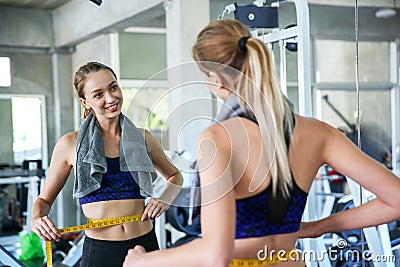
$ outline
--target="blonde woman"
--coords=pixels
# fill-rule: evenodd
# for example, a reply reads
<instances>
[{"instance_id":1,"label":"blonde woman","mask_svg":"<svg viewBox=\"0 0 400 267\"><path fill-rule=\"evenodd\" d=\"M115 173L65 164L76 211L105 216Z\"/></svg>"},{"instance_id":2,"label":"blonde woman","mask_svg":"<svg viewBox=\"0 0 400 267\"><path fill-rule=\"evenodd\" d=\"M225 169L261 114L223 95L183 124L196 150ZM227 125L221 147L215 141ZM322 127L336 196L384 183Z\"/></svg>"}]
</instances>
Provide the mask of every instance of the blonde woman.
<instances>
[{"instance_id":1,"label":"blonde woman","mask_svg":"<svg viewBox=\"0 0 400 267\"><path fill-rule=\"evenodd\" d=\"M124 267L183 266L214 266L277 266L304 267L305 263L294 249L298 237L318 236L327 232L339 231L377 225L400 218L400 180L384 167L358 150L344 135L323 122L294 114L290 106L277 85L271 55L267 48L260 40L251 37L247 28L236 20L219 20L209 24L199 34L193 49L194 59L205 76L211 93L223 99L229 99L234 94L251 109L257 120L253 121L246 116L239 116L227 119L204 130L197 139L202 200L201 215L202 237L180 247L148 253L139 245L129 251L124 263ZM318 170L324 164L328 164L339 172L352 178L364 187L377 195L376 199L360 207L337 214L321 221L308 224L300 224L309 189ZM243 106L245 114L247 108Z\"/></svg>"},{"instance_id":2,"label":"blonde woman","mask_svg":"<svg viewBox=\"0 0 400 267\"><path fill-rule=\"evenodd\" d=\"M48 216L51 206L66 182L71 170L74 169L75 179L73 196L79 199L82 209L87 219L94 220L141 214L141 221L101 228L86 230L80 266L103 267L121 266L128 249L138 244L150 251L158 249L157 239L150 219L160 216L167 208L179 191L175 185L182 185L182 178L179 172L166 156L157 140L147 131L135 127L121 112L123 96L114 71L109 67L97 62L89 62L79 68L75 74L74 83L81 103L84 108L84 119L78 131L68 133L59 139L54 149L51 162L43 189L32 208L32 228L42 239L59 241L61 236L52 220ZM153 195L152 184L156 177L156 169L167 179L167 189L157 197ZM146 207L144 199L147 195L153 197Z\"/></svg>"}]
</instances>

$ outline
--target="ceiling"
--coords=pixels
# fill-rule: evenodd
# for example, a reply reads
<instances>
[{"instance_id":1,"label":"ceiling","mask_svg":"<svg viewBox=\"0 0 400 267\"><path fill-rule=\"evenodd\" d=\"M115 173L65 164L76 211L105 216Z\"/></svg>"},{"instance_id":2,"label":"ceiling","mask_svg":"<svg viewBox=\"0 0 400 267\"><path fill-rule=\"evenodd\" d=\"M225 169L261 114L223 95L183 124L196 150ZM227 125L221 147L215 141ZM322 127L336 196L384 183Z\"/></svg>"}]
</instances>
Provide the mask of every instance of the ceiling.
<instances>
[{"instance_id":1,"label":"ceiling","mask_svg":"<svg viewBox=\"0 0 400 267\"><path fill-rule=\"evenodd\" d=\"M72 0L0 0L0 5L7 6L12 6L24 8L47 9L54 9ZM395 7L400 8L400 0L358 0L359 6L386 7ZM354 0L308 0L308 4L328 5L341 6L354 6L356 1ZM247 1L249 2L249 4L252 0ZM236 0L232 0L233 3ZM213 0L218 1L220 0ZM86 1L82 0L80 1ZM288 1L294 1L290 0Z\"/></svg>"},{"instance_id":2,"label":"ceiling","mask_svg":"<svg viewBox=\"0 0 400 267\"><path fill-rule=\"evenodd\" d=\"M24 8L47 9L53 9L58 7L70 1L71 0L0 0L0 5L7 6L12 6Z\"/></svg>"}]
</instances>

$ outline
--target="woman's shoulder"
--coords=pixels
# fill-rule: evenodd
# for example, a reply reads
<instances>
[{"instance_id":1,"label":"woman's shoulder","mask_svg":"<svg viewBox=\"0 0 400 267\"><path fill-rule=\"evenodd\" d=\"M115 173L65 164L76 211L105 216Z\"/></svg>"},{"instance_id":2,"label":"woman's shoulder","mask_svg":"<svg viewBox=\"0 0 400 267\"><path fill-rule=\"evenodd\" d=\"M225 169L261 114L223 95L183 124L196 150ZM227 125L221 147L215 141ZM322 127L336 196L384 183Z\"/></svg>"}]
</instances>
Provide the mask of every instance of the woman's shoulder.
<instances>
[{"instance_id":1,"label":"woman's shoulder","mask_svg":"<svg viewBox=\"0 0 400 267\"><path fill-rule=\"evenodd\" d=\"M335 143L345 139L343 134L337 129L331 125L327 123L314 118L299 116L298 114L296 117L296 123L293 131L293 135L294 139L310 145L314 145L321 148L328 144Z\"/></svg>"},{"instance_id":2,"label":"woman's shoulder","mask_svg":"<svg viewBox=\"0 0 400 267\"><path fill-rule=\"evenodd\" d=\"M53 152L53 156L51 158L56 159L60 162L65 161L71 163L69 164L74 164L74 157L76 157L76 147L77 135L77 131L73 132L71 132L67 133L60 137L55 146Z\"/></svg>"},{"instance_id":3,"label":"woman's shoulder","mask_svg":"<svg viewBox=\"0 0 400 267\"><path fill-rule=\"evenodd\" d=\"M219 122L211 125L204 129L200 132L199 137L216 137L223 134L226 130L226 127L223 126L227 124L226 123L225 121L223 122Z\"/></svg>"},{"instance_id":4,"label":"woman's shoulder","mask_svg":"<svg viewBox=\"0 0 400 267\"><path fill-rule=\"evenodd\" d=\"M78 132L79 131L72 131L74 132L69 132L60 137L60 138L57 143L57 145L65 147L71 147L75 148L77 140Z\"/></svg>"},{"instance_id":5,"label":"woman's shoulder","mask_svg":"<svg viewBox=\"0 0 400 267\"><path fill-rule=\"evenodd\" d=\"M238 136L242 132L247 132L248 126L245 124L248 122L243 122L244 118L234 117L227 120L221 122L215 123L209 126L200 132L197 139L197 144L207 139L209 140L213 140L216 146L230 145L234 137ZM244 129L243 131L240 129Z\"/></svg>"},{"instance_id":6,"label":"woman's shoulder","mask_svg":"<svg viewBox=\"0 0 400 267\"><path fill-rule=\"evenodd\" d=\"M296 122L295 127L298 126L301 130L312 131L316 133L322 133L326 134L339 132L338 131L338 130L332 126L327 123L311 117L306 117L298 115L296 115Z\"/></svg>"}]
</instances>

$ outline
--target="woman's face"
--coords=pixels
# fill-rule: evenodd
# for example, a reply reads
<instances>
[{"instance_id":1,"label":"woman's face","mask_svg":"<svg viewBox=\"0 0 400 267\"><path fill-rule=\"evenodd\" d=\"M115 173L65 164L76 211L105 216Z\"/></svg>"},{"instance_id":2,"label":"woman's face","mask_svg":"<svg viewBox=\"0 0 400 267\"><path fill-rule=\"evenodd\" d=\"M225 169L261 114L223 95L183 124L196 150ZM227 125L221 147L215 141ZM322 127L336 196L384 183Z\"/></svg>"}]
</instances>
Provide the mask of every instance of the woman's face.
<instances>
[{"instance_id":1,"label":"woman's face","mask_svg":"<svg viewBox=\"0 0 400 267\"><path fill-rule=\"evenodd\" d=\"M101 117L110 118L110 119L119 116L122 107L123 99L122 92L116 80L116 79L110 71L106 69L103 69L96 72L91 73L86 77L85 81L85 85L83 89L85 99L80 98L80 102L87 108L91 108L95 113L97 118Z\"/></svg>"}]
</instances>

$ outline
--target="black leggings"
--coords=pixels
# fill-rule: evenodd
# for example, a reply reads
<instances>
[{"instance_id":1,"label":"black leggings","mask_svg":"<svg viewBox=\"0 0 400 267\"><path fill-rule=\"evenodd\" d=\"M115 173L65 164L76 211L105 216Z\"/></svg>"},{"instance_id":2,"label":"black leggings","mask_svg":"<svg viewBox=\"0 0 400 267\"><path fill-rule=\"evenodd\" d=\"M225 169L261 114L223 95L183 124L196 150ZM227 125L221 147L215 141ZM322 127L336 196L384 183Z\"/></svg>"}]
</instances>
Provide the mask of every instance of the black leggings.
<instances>
[{"instance_id":1,"label":"black leggings","mask_svg":"<svg viewBox=\"0 0 400 267\"><path fill-rule=\"evenodd\" d=\"M129 240L123 241L115 241L99 240L90 238L86 236L84 241L81 261L80 263L80 267L121 267L127 254L128 250L132 248L137 245L141 245L148 251L158 250L159 248L155 233L154 228L147 234Z\"/></svg>"}]
</instances>

